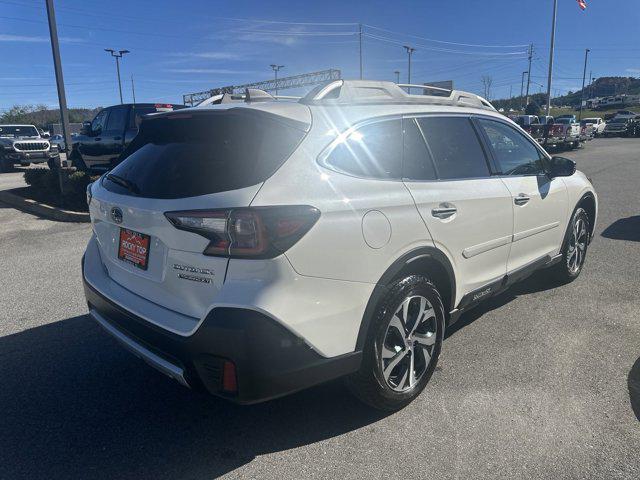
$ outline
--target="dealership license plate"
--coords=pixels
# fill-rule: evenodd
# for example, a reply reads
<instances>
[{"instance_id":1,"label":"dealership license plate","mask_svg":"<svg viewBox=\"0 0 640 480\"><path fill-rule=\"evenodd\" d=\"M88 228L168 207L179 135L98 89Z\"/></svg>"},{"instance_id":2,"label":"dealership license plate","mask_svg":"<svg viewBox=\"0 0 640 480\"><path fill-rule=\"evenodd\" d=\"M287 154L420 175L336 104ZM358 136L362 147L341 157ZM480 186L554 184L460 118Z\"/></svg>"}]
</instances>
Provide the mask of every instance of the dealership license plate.
<instances>
[{"instance_id":1,"label":"dealership license plate","mask_svg":"<svg viewBox=\"0 0 640 480\"><path fill-rule=\"evenodd\" d=\"M131 264L134 266L143 270L147 270L148 264L150 241L150 236L121 227L120 232L118 254L119 259Z\"/></svg>"}]
</instances>

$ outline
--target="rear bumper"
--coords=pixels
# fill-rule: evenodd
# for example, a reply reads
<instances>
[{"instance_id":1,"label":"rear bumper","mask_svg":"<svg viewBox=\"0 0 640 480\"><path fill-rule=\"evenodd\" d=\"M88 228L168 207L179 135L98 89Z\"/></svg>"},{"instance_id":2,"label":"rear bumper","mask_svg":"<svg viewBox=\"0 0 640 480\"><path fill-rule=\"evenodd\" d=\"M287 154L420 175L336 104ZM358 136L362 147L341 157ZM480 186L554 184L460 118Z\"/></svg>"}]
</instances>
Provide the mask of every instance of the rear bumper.
<instances>
[{"instance_id":1,"label":"rear bumper","mask_svg":"<svg viewBox=\"0 0 640 480\"><path fill-rule=\"evenodd\" d=\"M102 327L131 351L159 370L182 383L194 387L202 386L211 393L239 403L256 403L281 396L355 372L361 364L361 351L329 358L322 357L300 338L272 319L256 311L239 308L216 308L211 311L193 334L187 337L172 333L139 317L107 298L88 283L84 277L84 258L83 271L84 289L90 312ZM234 363L237 376L237 391L224 391L223 386L223 365L226 360Z\"/></svg>"}]
</instances>

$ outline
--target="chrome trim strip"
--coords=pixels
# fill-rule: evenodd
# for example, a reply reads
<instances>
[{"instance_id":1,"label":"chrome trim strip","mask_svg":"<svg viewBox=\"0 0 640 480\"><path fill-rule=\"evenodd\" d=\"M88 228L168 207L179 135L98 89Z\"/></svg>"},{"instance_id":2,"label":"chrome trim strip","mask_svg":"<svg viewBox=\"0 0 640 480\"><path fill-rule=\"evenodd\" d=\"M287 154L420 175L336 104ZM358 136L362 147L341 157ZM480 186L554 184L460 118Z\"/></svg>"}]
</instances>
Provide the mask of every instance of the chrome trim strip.
<instances>
[{"instance_id":1,"label":"chrome trim strip","mask_svg":"<svg viewBox=\"0 0 640 480\"><path fill-rule=\"evenodd\" d=\"M502 237L480 244L469 247L464 249L462 253L463 257L467 259L480 254L491 250L508 244L512 242L512 235L507 235L509 236Z\"/></svg>"},{"instance_id":2,"label":"chrome trim strip","mask_svg":"<svg viewBox=\"0 0 640 480\"><path fill-rule=\"evenodd\" d=\"M162 358L124 334L111 325L106 319L95 310L91 309L89 313L97 323L124 346L128 350L154 368L177 381L184 386L190 387L184 376L184 370L180 367Z\"/></svg>"},{"instance_id":3,"label":"chrome trim strip","mask_svg":"<svg viewBox=\"0 0 640 480\"><path fill-rule=\"evenodd\" d=\"M520 232L513 235L513 242L515 242L543 232L558 227L560 224L560 222L555 222L550 224L544 225Z\"/></svg>"}]
</instances>

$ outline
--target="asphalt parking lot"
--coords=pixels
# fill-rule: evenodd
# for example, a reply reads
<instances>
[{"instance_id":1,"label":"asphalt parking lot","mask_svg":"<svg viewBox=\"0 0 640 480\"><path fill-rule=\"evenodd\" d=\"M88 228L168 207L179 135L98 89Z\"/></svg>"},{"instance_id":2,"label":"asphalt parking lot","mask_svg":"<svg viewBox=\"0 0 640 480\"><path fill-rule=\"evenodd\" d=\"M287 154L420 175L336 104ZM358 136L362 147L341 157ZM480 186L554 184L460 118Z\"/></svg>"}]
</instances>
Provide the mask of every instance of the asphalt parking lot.
<instances>
[{"instance_id":1,"label":"asphalt parking lot","mask_svg":"<svg viewBox=\"0 0 640 480\"><path fill-rule=\"evenodd\" d=\"M583 274L573 284L551 289L543 271L465 315L445 342L440 364L424 394L406 409L388 416L368 409L352 398L337 382L264 404L243 408L185 389L126 352L87 318L81 285L80 258L91 231L89 225L52 222L0 206L0 479L76 478L205 479L226 475L230 478L600 478L640 479L640 165L640 139L596 139L580 150L567 153L592 178L600 197L600 215ZM20 173L0 174L0 189L20 181Z\"/></svg>"}]
</instances>

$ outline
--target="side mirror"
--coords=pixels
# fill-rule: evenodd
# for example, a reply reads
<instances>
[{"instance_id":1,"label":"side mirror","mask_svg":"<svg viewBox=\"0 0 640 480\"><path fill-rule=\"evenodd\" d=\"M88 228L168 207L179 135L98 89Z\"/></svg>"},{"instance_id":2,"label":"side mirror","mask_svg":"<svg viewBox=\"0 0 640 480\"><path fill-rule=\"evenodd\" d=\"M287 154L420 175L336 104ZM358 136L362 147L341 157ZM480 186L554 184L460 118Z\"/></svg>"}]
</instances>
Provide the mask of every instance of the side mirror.
<instances>
[{"instance_id":1,"label":"side mirror","mask_svg":"<svg viewBox=\"0 0 640 480\"><path fill-rule=\"evenodd\" d=\"M549 174L551 178L561 177L565 177L570 176L574 174L576 170L576 164L573 160L563 157L555 156L551 158Z\"/></svg>"},{"instance_id":2,"label":"side mirror","mask_svg":"<svg viewBox=\"0 0 640 480\"><path fill-rule=\"evenodd\" d=\"M85 135L90 136L92 132L91 127L91 122L89 121L84 121L82 124L81 130L81 134Z\"/></svg>"}]
</instances>

